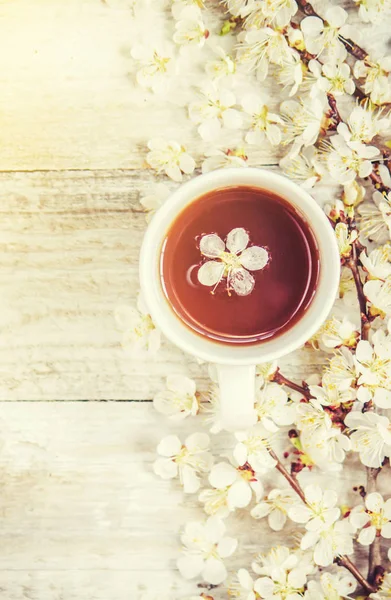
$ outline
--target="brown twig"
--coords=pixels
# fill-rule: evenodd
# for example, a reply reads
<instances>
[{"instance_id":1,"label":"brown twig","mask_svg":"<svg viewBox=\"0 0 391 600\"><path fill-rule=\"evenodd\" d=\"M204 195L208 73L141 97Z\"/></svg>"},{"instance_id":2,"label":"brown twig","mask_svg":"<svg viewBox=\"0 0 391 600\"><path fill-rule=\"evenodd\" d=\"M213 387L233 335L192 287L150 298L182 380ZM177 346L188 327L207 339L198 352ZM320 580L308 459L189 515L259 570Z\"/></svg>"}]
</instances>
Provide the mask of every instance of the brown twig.
<instances>
[{"instance_id":1,"label":"brown twig","mask_svg":"<svg viewBox=\"0 0 391 600\"><path fill-rule=\"evenodd\" d=\"M340 36L340 39L346 49L352 56L358 60L363 60L369 55L366 51L355 43L350 39ZM311 4L305 0L297 0L297 3L302 13L306 16L311 16L320 18L324 24L325 21L315 10Z\"/></svg>"},{"instance_id":2,"label":"brown twig","mask_svg":"<svg viewBox=\"0 0 391 600\"><path fill-rule=\"evenodd\" d=\"M369 548L368 565L368 573L367 578L370 583L374 583L378 567L381 566L382 559L381 557L380 536L376 536ZM375 468L367 467L366 471L367 475L366 493L368 494L376 491L377 487L377 478L382 468Z\"/></svg>"},{"instance_id":3,"label":"brown twig","mask_svg":"<svg viewBox=\"0 0 391 600\"><path fill-rule=\"evenodd\" d=\"M285 385L291 389L298 392L304 396L309 401L312 397L309 390L307 384L301 385L295 383L289 379L282 375L282 374L278 369L273 376L272 382L273 381L281 385Z\"/></svg>"},{"instance_id":4,"label":"brown twig","mask_svg":"<svg viewBox=\"0 0 391 600\"><path fill-rule=\"evenodd\" d=\"M336 563L347 569L367 592L371 593L375 592L377 588L366 580L364 576L346 555L342 555L335 560ZM297 480L295 476L291 475L278 458L275 452L269 447L269 454L276 462L276 469L280 472L300 498L304 504L307 504L304 491Z\"/></svg>"},{"instance_id":5,"label":"brown twig","mask_svg":"<svg viewBox=\"0 0 391 600\"><path fill-rule=\"evenodd\" d=\"M377 587L371 584L362 574L346 555L340 557L336 559L336 563L341 566L347 569L364 589L371 593L375 592L377 591Z\"/></svg>"},{"instance_id":6,"label":"brown twig","mask_svg":"<svg viewBox=\"0 0 391 600\"><path fill-rule=\"evenodd\" d=\"M361 340L368 340L369 326L369 319L368 314L367 301L363 289L363 285L359 271L358 264L357 247L355 242L352 246L352 254L350 260L346 264L350 270L353 276L356 288L359 305L360 309L361 325Z\"/></svg>"}]
</instances>

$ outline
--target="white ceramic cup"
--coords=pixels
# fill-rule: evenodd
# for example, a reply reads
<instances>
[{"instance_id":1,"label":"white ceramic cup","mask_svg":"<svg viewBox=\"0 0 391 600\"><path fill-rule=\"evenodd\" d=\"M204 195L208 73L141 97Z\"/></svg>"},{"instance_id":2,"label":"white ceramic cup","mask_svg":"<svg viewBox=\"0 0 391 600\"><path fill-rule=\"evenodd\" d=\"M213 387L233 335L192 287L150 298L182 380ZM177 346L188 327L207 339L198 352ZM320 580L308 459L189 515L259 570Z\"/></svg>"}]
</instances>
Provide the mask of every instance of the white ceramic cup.
<instances>
[{"instance_id":1,"label":"white ceramic cup","mask_svg":"<svg viewBox=\"0 0 391 600\"><path fill-rule=\"evenodd\" d=\"M156 325L169 340L184 351L206 361L216 364L220 389L221 423L226 430L239 430L251 426L255 421L255 370L257 364L280 358L301 346L318 330L328 315L336 297L340 274L340 259L334 232L323 211L309 194L287 178L270 171L254 168L238 168L217 170L190 180L175 191L155 214L146 232L142 246L140 260L140 272L141 288L149 311ZM256 187L273 192L286 200L301 213L310 226L318 244L320 263L319 280L313 300L301 318L290 328L274 338L247 346L240 346L216 342L194 331L176 315L162 289L160 273L161 246L170 227L183 208L210 191L229 186L244 186Z\"/></svg>"}]
</instances>

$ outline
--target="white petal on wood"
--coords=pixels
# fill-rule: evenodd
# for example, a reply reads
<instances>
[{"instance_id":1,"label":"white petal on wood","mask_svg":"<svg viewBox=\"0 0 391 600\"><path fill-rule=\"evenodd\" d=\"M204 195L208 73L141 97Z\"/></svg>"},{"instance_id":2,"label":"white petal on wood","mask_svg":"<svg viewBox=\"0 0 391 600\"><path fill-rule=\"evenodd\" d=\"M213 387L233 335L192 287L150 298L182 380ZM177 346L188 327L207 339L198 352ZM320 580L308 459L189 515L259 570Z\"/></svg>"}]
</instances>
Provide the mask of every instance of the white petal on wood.
<instances>
[{"instance_id":1,"label":"white petal on wood","mask_svg":"<svg viewBox=\"0 0 391 600\"><path fill-rule=\"evenodd\" d=\"M232 269L231 272L229 281L230 285L239 296L245 296L251 293L255 285L255 281L252 275L245 269L240 268L238 269Z\"/></svg>"},{"instance_id":2,"label":"white petal on wood","mask_svg":"<svg viewBox=\"0 0 391 600\"><path fill-rule=\"evenodd\" d=\"M262 269L267 265L269 258L269 253L265 248L257 246L252 246L245 249L241 254L239 258L241 263L246 269L253 270L258 270Z\"/></svg>"},{"instance_id":3,"label":"white petal on wood","mask_svg":"<svg viewBox=\"0 0 391 600\"><path fill-rule=\"evenodd\" d=\"M207 261L199 268L197 276L200 283L205 286L211 287L217 284L222 278L225 268L224 264L220 261Z\"/></svg>"},{"instance_id":4,"label":"white petal on wood","mask_svg":"<svg viewBox=\"0 0 391 600\"><path fill-rule=\"evenodd\" d=\"M226 241L226 245L228 249L231 253L237 254L245 249L249 242L249 236L244 228L236 228L231 230L227 236Z\"/></svg>"}]
</instances>

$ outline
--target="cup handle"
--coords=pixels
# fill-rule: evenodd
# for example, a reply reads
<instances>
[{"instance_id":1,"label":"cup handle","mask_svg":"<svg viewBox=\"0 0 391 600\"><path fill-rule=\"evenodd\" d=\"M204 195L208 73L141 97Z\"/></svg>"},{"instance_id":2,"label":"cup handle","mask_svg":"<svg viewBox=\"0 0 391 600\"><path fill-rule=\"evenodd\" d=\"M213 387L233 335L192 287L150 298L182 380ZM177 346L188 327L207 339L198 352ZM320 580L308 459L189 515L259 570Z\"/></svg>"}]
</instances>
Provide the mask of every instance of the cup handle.
<instances>
[{"instance_id":1,"label":"cup handle","mask_svg":"<svg viewBox=\"0 0 391 600\"><path fill-rule=\"evenodd\" d=\"M255 377L256 369L255 365L236 366L228 365L217 365L218 381L220 392L220 410L221 424L224 429L230 431L239 431L251 427L257 420L254 406L255 396Z\"/></svg>"}]
</instances>

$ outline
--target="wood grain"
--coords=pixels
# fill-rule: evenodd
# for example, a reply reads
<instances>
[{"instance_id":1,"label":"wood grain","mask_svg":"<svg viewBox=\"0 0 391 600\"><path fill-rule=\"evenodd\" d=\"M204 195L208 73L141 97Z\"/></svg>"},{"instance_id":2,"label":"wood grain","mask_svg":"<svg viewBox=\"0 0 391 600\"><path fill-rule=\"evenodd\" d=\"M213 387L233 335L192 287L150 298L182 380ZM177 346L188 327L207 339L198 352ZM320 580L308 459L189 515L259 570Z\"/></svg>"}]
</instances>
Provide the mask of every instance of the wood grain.
<instances>
[{"instance_id":1,"label":"wood grain","mask_svg":"<svg viewBox=\"0 0 391 600\"><path fill-rule=\"evenodd\" d=\"M174 566L180 547L178 534L185 521L203 519L203 512L195 495L184 497L177 482L163 482L152 471L156 445L165 434L177 433L184 439L188 433L204 429L202 416L175 424L159 416L150 404L56 403L4 403L1 412L2 445L0 455L0 473L2 484L0 499L1 528L0 587L5 600L80 600L138 600L143 591L161 595L150 600L183 600L197 589L195 583L182 581ZM239 549L228 563L232 571L240 567L248 567L256 553L266 551L270 545L270 531L263 521L253 521L247 511L238 511L226 521L230 533L239 539ZM360 499L351 487L364 482L365 473L356 471L357 462L352 460L342 474L324 474L321 479L323 485L337 490L343 503L358 503ZM230 433L212 437L212 450L215 455L233 446ZM273 534L273 543L295 544L297 527L289 526L280 534ZM265 491L284 483L279 474L273 472L263 479ZM279 453L289 445L285 438L274 442ZM227 598L223 588L215 593L216 600ZM316 470L310 477L315 481L320 479Z\"/></svg>"},{"instance_id":2,"label":"wood grain","mask_svg":"<svg viewBox=\"0 0 391 600\"><path fill-rule=\"evenodd\" d=\"M181 372L197 378L201 387L206 387L206 369L167 342L154 360L129 358L121 346L122 333L117 327L114 316L115 307L135 303L138 290L138 253L146 224L144 214L140 213L139 194L145 192L153 178L150 174L131 171L70 172L0 173L0 284L2 291L0 301L0 400L69 400L84 399L101 400L150 399L164 384L164 377L170 373ZM286 360L288 376L301 378L325 359L320 354L306 350Z\"/></svg>"}]
</instances>

